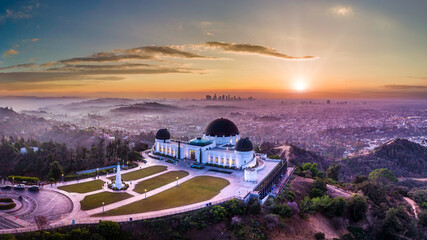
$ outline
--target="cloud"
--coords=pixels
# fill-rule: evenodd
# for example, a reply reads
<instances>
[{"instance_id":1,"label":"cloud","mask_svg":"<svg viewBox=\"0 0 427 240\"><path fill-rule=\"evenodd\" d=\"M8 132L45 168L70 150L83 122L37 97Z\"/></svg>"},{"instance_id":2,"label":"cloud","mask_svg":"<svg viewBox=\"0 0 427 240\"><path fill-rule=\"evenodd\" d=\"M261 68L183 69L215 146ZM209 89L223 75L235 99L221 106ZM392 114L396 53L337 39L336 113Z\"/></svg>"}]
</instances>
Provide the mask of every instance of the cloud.
<instances>
[{"instance_id":1,"label":"cloud","mask_svg":"<svg viewBox=\"0 0 427 240\"><path fill-rule=\"evenodd\" d=\"M143 46L145 47L131 48L133 49L123 50L115 50L118 52L122 52L128 54L137 54L143 56L151 56L153 57L159 55L170 57L185 58L207 58L207 57L196 54L186 51L179 50L168 46Z\"/></svg>"},{"instance_id":2,"label":"cloud","mask_svg":"<svg viewBox=\"0 0 427 240\"><path fill-rule=\"evenodd\" d=\"M341 16L350 16L354 14L353 9L351 7L337 6L332 8L331 7L330 12L331 12L336 15Z\"/></svg>"},{"instance_id":3,"label":"cloud","mask_svg":"<svg viewBox=\"0 0 427 240\"><path fill-rule=\"evenodd\" d=\"M76 57L47 62L42 64L28 63L4 67L0 67L0 84L28 83L53 82L60 81L121 80L125 78L121 77L130 74L167 74L172 73L195 74L202 74L206 73L206 69L193 68L191 63L184 63L181 61L173 61L177 59L193 60L198 59L221 59L194 53L194 51L218 49L221 51L241 53L256 54L262 56L274 57L287 60L305 60L316 59L312 56L298 57L294 57L279 52L274 49L257 45L216 42L208 42L201 44L170 46L144 46L135 48L114 50L110 52L98 52L85 57ZM17 69L15 72L8 71L6 70ZM7 54L18 54L17 50L16 53L10 52ZM12 49L8 51L16 51Z\"/></svg>"},{"instance_id":4,"label":"cloud","mask_svg":"<svg viewBox=\"0 0 427 240\"><path fill-rule=\"evenodd\" d=\"M21 19L30 18L31 16L28 12L16 11L11 10L7 9L6 8L6 13L2 15L0 15L0 23L8 19Z\"/></svg>"},{"instance_id":5,"label":"cloud","mask_svg":"<svg viewBox=\"0 0 427 240\"><path fill-rule=\"evenodd\" d=\"M384 85L383 87L387 89L394 90L414 90L423 91L427 91L427 84L426 86L424 85Z\"/></svg>"},{"instance_id":6,"label":"cloud","mask_svg":"<svg viewBox=\"0 0 427 240\"><path fill-rule=\"evenodd\" d=\"M37 64L31 63L27 63L25 64L21 64L15 65L4 67L0 67L0 70L6 70L20 68L26 68L33 67L37 66Z\"/></svg>"},{"instance_id":7,"label":"cloud","mask_svg":"<svg viewBox=\"0 0 427 240\"><path fill-rule=\"evenodd\" d=\"M420 80L427 80L427 76L423 76L419 77L415 76L408 76L407 78L415 79Z\"/></svg>"},{"instance_id":8,"label":"cloud","mask_svg":"<svg viewBox=\"0 0 427 240\"><path fill-rule=\"evenodd\" d=\"M33 42L36 42L40 40L38 38L34 38L30 40Z\"/></svg>"},{"instance_id":9,"label":"cloud","mask_svg":"<svg viewBox=\"0 0 427 240\"><path fill-rule=\"evenodd\" d=\"M273 57L279 58L287 60L312 60L317 58L318 57L310 56L296 57L287 55L282 53L280 53L276 50L275 49L257 45L229 43L216 41L214 42L207 42L202 45L211 48L219 48L226 51L231 52L243 53L254 54Z\"/></svg>"},{"instance_id":10,"label":"cloud","mask_svg":"<svg viewBox=\"0 0 427 240\"><path fill-rule=\"evenodd\" d=\"M17 55L20 53L18 51L13 49L11 49L7 50L6 52L4 52L3 56L12 55Z\"/></svg>"}]
</instances>

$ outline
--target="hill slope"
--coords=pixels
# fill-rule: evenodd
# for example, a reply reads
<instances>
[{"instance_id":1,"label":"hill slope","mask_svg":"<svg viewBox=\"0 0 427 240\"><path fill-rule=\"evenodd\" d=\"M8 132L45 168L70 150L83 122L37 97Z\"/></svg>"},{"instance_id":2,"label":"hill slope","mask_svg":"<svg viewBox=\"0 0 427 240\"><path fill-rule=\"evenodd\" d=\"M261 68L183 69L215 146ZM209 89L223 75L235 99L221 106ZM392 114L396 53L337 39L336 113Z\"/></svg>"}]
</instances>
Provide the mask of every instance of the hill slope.
<instances>
[{"instance_id":1,"label":"hill slope","mask_svg":"<svg viewBox=\"0 0 427 240\"><path fill-rule=\"evenodd\" d=\"M341 170L340 176L345 180L349 180L353 175L367 175L373 170L379 168L387 168L393 172L398 177L404 176L405 177L427 177L427 148L413 142L411 142L405 139L395 139L374 149L372 152L366 155L358 156L342 160L343 167Z\"/></svg>"}]
</instances>

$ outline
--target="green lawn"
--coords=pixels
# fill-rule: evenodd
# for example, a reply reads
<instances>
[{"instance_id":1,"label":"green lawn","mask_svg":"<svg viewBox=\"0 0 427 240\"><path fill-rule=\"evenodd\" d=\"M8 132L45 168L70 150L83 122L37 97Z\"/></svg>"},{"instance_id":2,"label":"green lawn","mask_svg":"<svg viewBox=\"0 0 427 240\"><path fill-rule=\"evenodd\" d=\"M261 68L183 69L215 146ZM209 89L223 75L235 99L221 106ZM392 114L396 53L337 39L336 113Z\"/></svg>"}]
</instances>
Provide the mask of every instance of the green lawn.
<instances>
[{"instance_id":1,"label":"green lawn","mask_svg":"<svg viewBox=\"0 0 427 240\"><path fill-rule=\"evenodd\" d=\"M117 193L109 192L103 192L95 194L86 196L85 197L82 201L80 201L82 210L88 210L103 206L102 205L102 201L106 205L126 199L131 197L133 196L129 194L124 192Z\"/></svg>"},{"instance_id":2,"label":"green lawn","mask_svg":"<svg viewBox=\"0 0 427 240\"><path fill-rule=\"evenodd\" d=\"M57 188L68 192L85 193L94 191L102 189L102 185L105 183L101 180L94 180L96 181L91 181L87 182L74 184L71 185L61 186Z\"/></svg>"},{"instance_id":3,"label":"green lawn","mask_svg":"<svg viewBox=\"0 0 427 240\"><path fill-rule=\"evenodd\" d=\"M157 194L133 203L105 212L105 214L100 213L92 216L98 217L101 216L112 216L147 212L183 206L203 201L208 200L219 194L219 191L230 184L228 180L220 178L208 176L197 176L181 184L177 187L173 187Z\"/></svg>"},{"instance_id":4,"label":"green lawn","mask_svg":"<svg viewBox=\"0 0 427 240\"><path fill-rule=\"evenodd\" d=\"M163 171L167 170L167 166L157 165L156 166L152 166L124 174L123 173L121 177L123 181L126 181L135 180L149 176ZM115 176L107 178L114 181L115 180Z\"/></svg>"},{"instance_id":5,"label":"green lawn","mask_svg":"<svg viewBox=\"0 0 427 240\"><path fill-rule=\"evenodd\" d=\"M180 179L189 175L189 173L185 171L171 171L153 178L148 179L137 184L136 185L134 191L138 193L144 193L146 188L148 192L149 191L160 187L175 181L177 176Z\"/></svg>"}]
</instances>

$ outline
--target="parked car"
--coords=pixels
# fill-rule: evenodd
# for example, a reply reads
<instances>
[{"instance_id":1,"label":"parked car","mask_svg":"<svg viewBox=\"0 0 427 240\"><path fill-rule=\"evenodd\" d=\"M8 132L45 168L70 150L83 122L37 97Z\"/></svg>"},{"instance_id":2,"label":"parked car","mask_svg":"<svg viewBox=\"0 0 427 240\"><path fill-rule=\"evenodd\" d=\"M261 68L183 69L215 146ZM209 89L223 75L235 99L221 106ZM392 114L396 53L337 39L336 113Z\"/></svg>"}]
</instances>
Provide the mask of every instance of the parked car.
<instances>
[{"instance_id":1,"label":"parked car","mask_svg":"<svg viewBox=\"0 0 427 240\"><path fill-rule=\"evenodd\" d=\"M204 168L203 164L199 163L193 163L192 165L191 163L191 168L202 169Z\"/></svg>"},{"instance_id":2,"label":"parked car","mask_svg":"<svg viewBox=\"0 0 427 240\"><path fill-rule=\"evenodd\" d=\"M14 188L16 190L24 190L25 189L25 185L23 184L17 184L19 185L14 185L13 189Z\"/></svg>"},{"instance_id":3,"label":"parked car","mask_svg":"<svg viewBox=\"0 0 427 240\"><path fill-rule=\"evenodd\" d=\"M28 190L33 191L39 191L39 187L35 185L31 185L33 186L29 186L28 189Z\"/></svg>"},{"instance_id":4,"label":"parked car","mask_svg":"<svg viewBox=\"0 0 427 240\"><path fill-rule=\"evenodd\" d=\"M10 185L3 185L5 186L1 186L0 188L3 189L12 189L12 186Z\"/></svg>"}]
</instances>

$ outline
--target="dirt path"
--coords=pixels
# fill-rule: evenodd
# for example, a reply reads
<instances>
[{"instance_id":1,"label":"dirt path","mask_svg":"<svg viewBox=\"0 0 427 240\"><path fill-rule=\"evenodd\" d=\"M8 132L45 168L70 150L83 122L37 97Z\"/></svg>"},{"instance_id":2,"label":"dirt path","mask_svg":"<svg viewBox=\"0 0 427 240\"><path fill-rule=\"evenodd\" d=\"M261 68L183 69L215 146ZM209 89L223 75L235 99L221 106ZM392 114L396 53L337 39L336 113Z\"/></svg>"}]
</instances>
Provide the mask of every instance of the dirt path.
<instances>
[{"instance_id":1,"label":"dirt path","mask_svg":"<svg viewBox=\"0 0 427 240\"><path fill-rule=\"evenodd\" d=\"M406 202L408 202L408 204L410 204L412 208L416 219L418 219L418 209L419 211L417 204L411 199L407 197L403 197Z\"/></svg>"}]
</instances>

